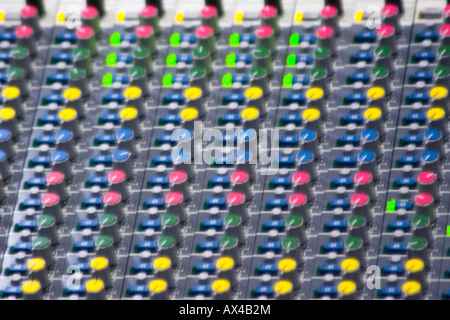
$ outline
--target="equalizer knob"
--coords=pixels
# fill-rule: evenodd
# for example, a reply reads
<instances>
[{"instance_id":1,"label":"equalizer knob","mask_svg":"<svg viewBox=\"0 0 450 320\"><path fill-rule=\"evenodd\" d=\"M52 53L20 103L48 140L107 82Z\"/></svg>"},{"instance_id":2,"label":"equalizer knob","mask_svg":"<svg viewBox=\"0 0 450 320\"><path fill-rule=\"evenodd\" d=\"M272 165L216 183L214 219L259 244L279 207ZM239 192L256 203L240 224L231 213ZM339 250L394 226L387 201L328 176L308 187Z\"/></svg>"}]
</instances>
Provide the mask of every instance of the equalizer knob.
<instances>
[{"instance_id":1,"label":"equalizer knob","mask_svg":"<svg viewBox=\"0 0 450 320\"><path fill-rule=\"evenodd\" d=\"M19 67L10 67L6 73L8 85L11 87L17 87L19 90L21 98L25 98L29 96L29 92L27 80L26 78L24 69L23 69Z\"/></svg>"},{"instance_id":2,"label":"equalizer knob","mask_svg":"<svg viewBox=\"0 0 450 320\"><path fill-rule=\"evenodd\" d=\"M5 129L0 129L0 150L2 150L7 154L8 160L11 160L15 158L15 153L13 141L11 132L9 130Z\"/></svg>"},{"instance_id":3,"label":"equalizer knob","mask_svg":"<svg viewBox=\"0 0 450 320\"><path fill-rule=\"evenodd\" d=\"M24 25L19 27L15 30L15 34L17 38L17 44L20 46L27 48L30 54L30 57L34 58L37 54L37 44L35 37L35 33L31 26Z\"/></svg>"},{"instance_id":4,"label":"equalizer knob","mask_svg":"<svg viewBox=\"0 0 450 320\"><path fill-rule=\"evenodd\" d=\"M9 107L5 107L0 109L0 123L2 127L3 128L8 130L11 132L13 140L17 140L17 139L20 135L20 131L18 125L18 120L16 115L16 111L13 108Z\"/></svg>"},{"instance_id":5,"label":"equalizer knob","mask_svg":"<svg viewBox=\"0 0 450 320\"><path fill-rule=\"evenodd\" d=\"M107 175L107 178L109 187L109 191L111 191L118 192L121 196L123 201L126 201L129 197L129 193L127 185L127 180L125 172L121 170L114 170Z\"/></svg>"},{"instance_id":6,"label":"equalizer knob","mask_svg":"<svg viewBox=\"0 0 450 320\"><path fill-rule=\"evenodd\" d=\"M41 15L41 17L45 15L45 9L44 5L43 0L26 0L26 4L29 6L34 6L38 11L40 17Z\"/></svg>"},{"instance_id":7,"label":"equalizer knob","mask_svg":"<svg viewBox=\"0 0 450 320\"><path fill-rule=\"evenodd\" d=\"M145 25L141 26L139 26L135 31L135 33L137 37L137 42L140 47L143 47L149 50L151 55L156 55L157 51L157 44L155 34L153 28L149 26Z\"/></svg>"},{"instance_id":8,"label":"equalizer knob","mask_svg":"<svg viewBox=\"0 0 450 320\"><path fill-rule=\"evenodd\" d=\"M343 13L342 0L325 0L325 5L328 6L332 6L336 8L337 8L339 15L342 15Z\"/></svg>"},{"instance_id":9,"label":"equalizer knob","mask_svg":"<svg viewBox=\"0 0 450 320\"><path fill-rule=\"evenodd\" d=\"M197 42L198 46L202 46L206 48L211 54L211 55L215 55L216 51L216 39L214 35L214 29L209 26L201 26L196 29L195 33L197 38Z\"/></svg>"},{"instance_id":10,"label":"equalizer knob","mask_svg":"<svg viewBox=\"0 0 450 320\"><path fill-rule=\"evenodd\" d=\"M54 217L50 215L43 215L38 218L37 222L38 228L38 236L43 237L49 238L52 245L53 245L58 243L59 241L57 231L56 222Z\"/></svg>"},{"instance_id":11,"label":"equalizer knob","mask_svg":"<svg viewBox=\"0 0 450 320\"><path fill-rule=\"evenodd\" d=\"M40 283L38 280L28 280L22 285L22 289L23 299L26 300L39 300L43 299L44 292Z\"/></svg>"},{"instance_id":12,"label":"equalizer knob","mask_svg":"<svg viewBox=\"0 0 450 320\"><path fill-rule=\"evenodd\" d=\"M69 154L65 151L61 150L56 150L58 151L54 151L51 155L51 159L52 169L54 171L59 171L64 174L66 181L71 181L74 176L73 172L72 172Z\"/></svg>"},{"instance_id":13,"label":"equalizer knob","mask_svg":"<svg viewBox=\"0 0 450 320\"><path fill-rule=\"evenodd\" d=\"M81 17L82 25L92 28L97 38L98 38L101 32L100 21L99 13L96 7L92 6L88 6L81 11Z\"/></svg>"},{"instance_id":14,"label":"equalizer knob","mask_svg":"<svg viewBox=\"0 0 450 320\"><path fill-rule=\"evenodd\" d=\"M153 261L153 269L155 276L155 278L160 278L165 280L170 288L173 288L175 284L174 279L174 269L172 260L169 257L165 256L160 256Z\"/></svg>"},{"instance_id":15,"label":"equalizer knob","mask_svg":"<svg viewBox=\"0 0 450 320\"><path fill-rule=\"evenodd\" d=\"M29 278L33 281L38 281L41 285L43 290L47 289L49 285L48 271L47 270L46 262L43 258L39 257L35 257L30 260L27 265L27 270L29 274Z\"/></svg>"},{"instance_id":16,"label":"equalizer knob","mask_svg":"<svg viewBox=\"0 0 450 320\"><path fill-rule=\"evenodd\" d=\"M432 195L435 200L439 200L439 180L435 172L429 171L422 171L417 177L417 181L419 192L423 193L427 193L431 195Z\"/></svg>"},{"instance_id":17,"label":"equalizer knob","mask_svg":"<svg viewBox=\"0 0 450 320\"><path fill-rule=\"evenodd\" d=\"M36 37L39 37L42 32L42 30L39 24L39 16L38 9L34 6L30 5L26 5L21 11L21 24L30 26L34 31Z\"/></svg>"},{"instance_id":18,"label":"equalizer knob","mask_svg":"<svg viewBox=\"0 0 450 320\"><path fill-rule=\"evenodd\" d=\"M272 28L274 31L276 35L280 32L278 12L277 13L277 8L273 6L267 6L266 4L260 12L261 21L261 25L264 26L268 26Z\"/></svg>"},{"instance_id":19,"label":"equalizer knob","mask_svg":"<svg viewBox=\"0 0 450 320\"><path fill-rule=\"evenodd\" d=\"M316 34L316 35L318 39L318 45L329 49L332 57L336 57L337 55L337 48L336 44L335 31L332 27L326 26L322 26L317 29Z\"/></svg>"},{"instance_id":20,"label":"equalizer knob","mask_svg":"<svg viewBox=\"0 0 450 320\"><path fill-rule=\"evenodd\" d=\"M156 7L158 10L158 14L161 18L165 13L165 12L162 0L146 0L145 3L146 5L150 5Z\"/></svg>"},{"instance_id":21,"label":"equalizer knob","mask_svg":"<svg viewBox=\"0 0 450 320\"><path fill-rule=\"evenodd\" d=\"M101 16L103 16L105 14L104 5L104 1L102 0L86 0L86 6L89 7L95 7L100 15Z\"/></svg>"},{"instance_id":22,"label":"equalizer knob","mask_svg":"<svg viewBox=\"0 0 450 320\"><path fill-rule=\"evenodd\" d=\"M258 28L257 28L255 32L256 38L256 46L259 47L264 47L270 50L270 52L272 56L276 54L277 50L276 44L275 33L273 29L269 26L262 26Z\"/></svg>"},{"instance_id":23,"label":"equalizer knob","mask_svg":"<svg viewBox=\"0 0 450 320\"><path fill-rule=\"evenodd\" d=\"M106 290L105 285L103 280L97 278L89 280L86 284L86 296L87 300L105 300L106 298Z\"/></svg>"},{"instance_id":24,"label":"equalizer knob","mask_svg":"<svg viewBox=\"0 0 450 320\"><path fill-rule=\"evenodd\" d=\"M400 25L400 11L398 7L396 5L392 4L387 4L382 8L381 13L382 24L386 25L390 25L394 27L396 33L400 33L401 30Z\"/></svg>"},{"instance_id":25,"label":"equalizer knob","mask_svg":"<svg viewBox=\"0 0 450 320\"><path fill-rule=\"evenodd\" d=\"M97 40L96 40L94 31L91 27L87 26L83 26L76 31L77 40L79 47L81 47L89 50L91 56L94 57L98 54L97 48Z\"/></svg>"},{"instance_id":26,"label":"equalizer knob","mask_svg":"<svg viewBox=\"0 0 450 320\"><path fill-rule=\"evenodd\" d=\"M205 0L205 5L208 6L212 6L216 8L218 13L220 17L223 15L223 11L222 2L221 0Z\"/></svg>"},{"instance_id":27,"label":"equalizer knob","mask_svg":"<svg viewBox=\"0 0 450 320\"><path fill-rule=\"evenodd\" d=\"M379 41L380 46L386 46L390 48L394 56L398 55L397 41L394 27L390 25L383 25L378 29L377 30L377 34Z\"/></svg>"},{"instance_id":28,"label":"equalizer knob","mask_svg":"<svg viewBox=\"0 0 450 320\"><path fill-rule=\"evenodd\" d=\"M432 195L427 193L418 193L414 198L414 204L415 210L417 215L422 215L427 217L433 222L436 220L435 207L434 199Z\"/></svg>"},{"instance_id":29,"label":"equalizer knob","mask_svg":"<svg viewBox=\"0 0 450 320\"><path fill-rule=\"evenodd\" d=\"M153 300L169 300L170 294L170 292L168 284L164 279L154 279L149 283L148 288L148 289L150 293L150 299Z\"/></svg>"},{"instance_id":30,"label":"equalizer knob","mask_svg":"<svg viewBox=\"0 0 450 320\"><path fill-rule=\"evenodd\" d=\"M113 238L107 235L101 235L95 239L95 250L97 255L106 257L112 266L118 265L117 264L116 254L114 248L114 243Z\"/></svg>"},{"instance_id":31,"label":"equalizer knob","mask_svg":"<svg viewBox=\"0 0 450 320\"><path fill-rule=\"evenodd\" d=\"M99 217L100 230L100 234L102 235L106 235L112 238L114 243L114 244L118 244L121 240L121 235L119 229L118 220L116 216L112 214L104 214Z\"/></svg>"},{"instance_id":32,"label":"equalizer knob","mask_svg":"<svg viewBox=\"0 0 450 320\"><path fill-rule=\"evenodd\" d=\"M139 17L140 25L144 25L151 26L153 29L156 35L159 35L161 31L160 30L159 11L157 7L150 5L146 5L141 11Z\"/></svg>"},{"instance_id":33,"label":"equalizer knob","mask_svg":"<svg viewBox=\"0 0 450 320\"><path fill-rule=\"evenodd\" d=\"M290 281L293 285L295 290L299 289L300 287L300 268L298 265L296 260L291 258L285 258L281 260L280 261L277 267L280 274L280 279Z\"/></svg>"},{"instance_id":34,"label":"equalizer knob","mask_svg":"<svg viewBox=\"0 0 450 320\"><path fill-rule=\"evenodd\" d=\"M201 10L200 14L201 18L201 23L202 25L211 27L216 35L221 32L220 31L218 13L216 7L212 6L206 6Z\"/></svg>"},{"instance_id":35,"label":"equalizer knob","mask_svg":"<svg viewBox=\"0 0 450 320\"><path fill-rule=\"evenodd\" d=\"M42 210L43 214L52 216L57 224L62 222L63 220L63 216L61 206L60 197L55 193L45 193L41 198L41 202Z\"/></svg>"},{"instance_id":36,"label":"equalizer knob","mask_svg":"<svg viewBox=\"0 0 450 320\"><path fill-rule=\"evenodd\" d=\"M112 279L110 273L111 272L108 259L107 258L102 256L98 256L91 260L89 267L92 275L96 278L100 279L104 282L104 286L107 288L111 287L112 283Z\"/></svg>"},{"instance_id":37,"label":"equalizer knob","mask_svg":"<svg viewBox=\"0 0 450 320\"><path fill-rule=\"evenodd\" d=\"M233 192L227 196L226 201L228 208L228 212L231 214L235 214L241 217L244 221L248 221L248 215L247 204L246 199L244 194L240 192Z\"/></svg>"},{"instance_id":38,"label":"equalizer knob","mask_svg":"<svg viewBox=\"0 0 450 320\"><path fill-rule=\"evenodd\" d=\"M10 50L10 55L9 59L10 61L10 65L13 67L17 67L22 68L25 72L25 76L29 79L33 72L32 68L31 59L31 58L29 49L25 46L16 46Z\"/></svg>"},{"instance_id":39,"label":"equalizer knob","mask_svg":"<svg viewBox=\"0 0 450 320\"><path fill-rule=\"evenodd\" d=\"M397 6L397 7L399 10L401 16L404 12L404 9L403 0L385 0L385 3L386 5L391 4Z\"/></svg>"},{"instance_id":40,"label":"equalizer knob","mask_svg":"<svg viewBox=\"0 0 450 320\"><path fill-rule=\"evenodd\" d=\"M171 192L165 196L164 200L167 210L168 213L177 216L180 220L181 223L184 223L187 219L187 215L185 207L185 203L184 199L183 194L182 194L178 192Z\"/></svg>"},{"instance_id":41,"label":"equalizer knob","mask_svg":"<svg viewBox=\"0 0 450 320\"><path fill-rule=\"evenodd\" d=\"M193 54L193 62L194 68L192 69L202 69L206 72L206 76L211 76L213 72L212 61L211 55L209 50L205 47L203 46L199 46L194 49Z\"/></svg>"},{"instance_id":42,"label":"equalizer knob","mask_svg":"<svg viewBox=\"0 0 450 320\"><path fill-rule=\"evenodd\" d=\"M46 181L48 192L54 193L58 195L60 199L61 202L64 203L68 200L69 200L69 195L66 189L66 184L65 180L64 175L62 172L56 171L51 171L46 177Z\"/></svg>"},{"instance_id":43,"label":"equalizer knob","mask_svg":"<svg viewBox=\"0 0 450 320\"><path fill-rule=\"evenodd\" d=\"M55 134L55 142L57 150L62 150L68 153L69 157L72 161L77 156L77 152L75 147L75 143L73 138L73 134L71 131L62 129L58 130Z\"/></svg>"},{"instance_id":44,"label":"equalizer knob","mask_svg":"<svg viewBox=\"0 0 450 320\"><path fill-rule=\"evenodd\" d=\"M265 6L272 6L276 8L277 10L278 15L282 15L283 13L282 1L280 0L265 0L264 2Z\"/></svg>"},{"instance_id":45,"label":"equalizer knob","mask_svg":"<svg viewBox=\"0 0 450 320\"><path fill-rule=\"evenodd\" d=\"M339 19L340 15L337 8L333 6L329 5L327 5L322 9L320 14L321 16L322 25L324 26L328 26L334 29L337 36L340 34Z\"/></svg>"},{"instance_id":46,"label":"equalizer knob","mask_svg":"<svg viewBox=\"0 0 450 320\"><path fill-rule=\"evenodd\" d=\"M214 300L231 300L233 295L232 286L229 280L225 279L217 279L212 283L211 288L212 292L212 296Z\"/></svg>"},{"instance_id":47,"label":"equalizer knob","mask_svg":"<svg viewBox=\"0 0 450 320\"><path fill-rule=\"evenodd\" d=\"M23 103L21 96L20 89L17 87L13 86L9 86L2 90L1 96L3 101L3 105L13 108L15 111L16 116L20 119L22 118L25 112L24 110Z\"/></svg>"}]
</instances>

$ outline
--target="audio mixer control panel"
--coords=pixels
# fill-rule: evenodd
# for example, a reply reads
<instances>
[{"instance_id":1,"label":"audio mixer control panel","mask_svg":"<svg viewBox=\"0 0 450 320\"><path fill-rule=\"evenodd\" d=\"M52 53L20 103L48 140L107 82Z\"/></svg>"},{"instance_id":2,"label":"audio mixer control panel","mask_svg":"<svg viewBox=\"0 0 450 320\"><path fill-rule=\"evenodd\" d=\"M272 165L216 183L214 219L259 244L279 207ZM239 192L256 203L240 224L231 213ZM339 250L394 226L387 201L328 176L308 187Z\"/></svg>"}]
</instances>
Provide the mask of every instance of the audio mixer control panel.
<instances>
[{"instance_id":1,"label":"audio mixer control panel","mask_svg":"<svg viewBox=\"0 0 450 320\"><path fill-rule=\"evenodd\" d=\"M330 299L356 300L391 299L450 300L450 150L449 140L450 84L450 1L440 0L226 0L26 0L2 0L0 10L0 299L90 300L113 299L129 300Z\"/></svg>"}]
</instances>

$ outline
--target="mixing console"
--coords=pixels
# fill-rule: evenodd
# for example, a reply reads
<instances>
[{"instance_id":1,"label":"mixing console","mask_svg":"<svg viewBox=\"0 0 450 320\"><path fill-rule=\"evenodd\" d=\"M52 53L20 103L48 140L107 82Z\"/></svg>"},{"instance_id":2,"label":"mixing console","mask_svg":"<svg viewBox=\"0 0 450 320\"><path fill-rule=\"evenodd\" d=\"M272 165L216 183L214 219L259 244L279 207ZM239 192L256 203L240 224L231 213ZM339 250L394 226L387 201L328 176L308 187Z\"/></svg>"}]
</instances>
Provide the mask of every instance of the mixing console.
<instances>
[{"instance_id":1,"label":"mixing console","mask_svg":"<svg viewBox=\"0 0 450 320\"><path fill-rule=\"evenodd\" d=\"M450 299L450 170L449 157L450 67L450 0L344 0L340 1L272 0L126 0L85 1L79 0L0 0L0 299L153 299L365 299Z\"/></svg>"}]
</instances>

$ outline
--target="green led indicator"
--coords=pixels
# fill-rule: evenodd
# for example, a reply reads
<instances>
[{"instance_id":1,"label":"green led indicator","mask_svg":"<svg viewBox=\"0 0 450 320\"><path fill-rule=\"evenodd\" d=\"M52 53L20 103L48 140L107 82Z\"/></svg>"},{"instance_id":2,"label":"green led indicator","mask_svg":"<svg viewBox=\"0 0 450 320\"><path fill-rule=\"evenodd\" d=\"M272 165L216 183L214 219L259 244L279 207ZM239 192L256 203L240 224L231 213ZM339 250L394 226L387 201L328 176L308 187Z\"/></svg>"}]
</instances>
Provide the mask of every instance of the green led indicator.
<instances>
[{"instance_id":1,"label":"green led indicator","mask_svg":"<svg viewBox=\"0 0 450 320\"><path fill-rule=\"evenodd\" d=\"M163 79L162 80L162 85L166 87L171 87L173 82L173 78L171 73L164 75Z\"/></svg>"},{"instance_id":2,"label":"green led indicator","mask_svg":"<svg viewBox=\"0 0 450 320\"><path fill-rule=\"evenodd\" d=\"M111 73L107 73L109 74L104 75L102 81L103 85L106 86L111 86L113 82L113 77Z\"/></svg>"},{"instance_id":3,"label":"green led indicator","mask_svg":"<svg viewBox=\"0 0 450 320\"><path fill-rule=\"evenodd\" d=\"M110 44L113 46L118 46L121 42L121 37L120 33L117 32L113 33L110 37Z\"/></svg>"},{"instance_id":4,"label":"green led indicator","mask_svg":"<svg viewBox=\"0 0 450 320\"><path fill-rule=\"evenodd\" d=\"M289 88L292 87L293 83L293 77L292 73L290 73L286 74L283 78L283 87Z\"/></svg>"},{"instance_id":5,"label":"green led indicator","mask_svg":"<svg viewBox=\"0 0 450 320\"><path fill-rule=\"evenodd\" d=\"M106 58L106 64L109 66L115 66L117 62L117 55L114 53L109 54Z\"/></svg>"},{"instance_id":6,"label":"green led indicator","mask_svg":"<svg viewBox=\"0 0 450 320\"><path fill-rule=\"evenodd\" d=\"M234 34L230 35L229 41L229 45L233 47L235 47L239 46L240 41L240 37L238 33L232 33Z\"/></svg>"},{"instance_id":7,"label":"green led indicator","mask_svg":"<svg viewBox=\"0 0 450 320\"><path fill-rule=\"evenodd\" d=\"M232 77L231 73L229 73L225 74L222 78L222 85L225 87L231 87L232 85Z\"/></svg>"},{"instance_id":8,"label":"green led indicator","mask_svg":"<svg viewBox=\"0 0 450 320\"><path fill-rule=\"evenodd\" d=\"M447 229L446 232L447 236L450 236L450 224L448 227L447 225Z\"/></svg>"},{"instance_id":9,"label":"green led indicator","mask_svg":"<svg viewBox=\"0 0 450 320\"><path fill-rule=\"evenodd\" d=\"M179 33L175 33L170 36L170 40L169 41L171 46L175 46L175 47L179 46L180 42L180 35Z\"/></svg>"},{"instance_id":10,"label":"green led indicator","mask_svg":"<svg viewBox=\"0 0 450 320\"><path fill-rule=\"evenodd\" d=\"M175 66L177 62L177 59L176 54L172 53L173 54L169 54L166 59L166 64L169 66Z\"/></svg>"},{"instance_id":11,"label":"green led indicator","mask_svg":"<svg viewBox=\"0 0 450 320\"><path fill-rule=\"evenodd\" d=\"M298 33L295 33L291 35L289 41L291 46L298 46L300 41L300 38Z\"/></svg>"},{"instance_id":12,"label":"green led indicator","mask_svg":"<svg viewBox=\"0 0 450 320\"><path fill-rule=\"evenodd\" d=\"M235 53L231 53L227 55L225 62L228 67L234 67L236 64L236 57Z\"/></svg>"},{"instance_id":13,"label":"green led indicator","mask_svg":"<svg viewBox=\"0 0 450 320\"><path fill-rule=\"evenodd\" d=\"M291 54L287 57L286 61L286 65L292 67L296 65L296 56L293 52L293 54Z\"/></svg>"},{"instance_id":14,"label":"green led indicator","mask_svg":"<svg viewBox=\"0 0 450 320\"><path fill-rule=\"evenodd\" d=\"M390 199L392 200L388 202L386 207L386 211L389 212L394 212L396 207L396 200L394 199Z\"/></svg>"}]
</instances>

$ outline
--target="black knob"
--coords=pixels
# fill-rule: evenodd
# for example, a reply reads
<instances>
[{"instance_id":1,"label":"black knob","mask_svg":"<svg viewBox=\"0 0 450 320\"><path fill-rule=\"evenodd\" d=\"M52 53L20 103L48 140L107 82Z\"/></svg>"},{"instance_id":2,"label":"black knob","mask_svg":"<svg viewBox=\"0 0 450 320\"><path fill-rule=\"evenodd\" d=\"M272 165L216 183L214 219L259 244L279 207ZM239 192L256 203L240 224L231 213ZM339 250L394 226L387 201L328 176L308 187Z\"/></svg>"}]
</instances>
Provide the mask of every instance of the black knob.
<instances>
[{"instance_id":1,"label":"black knob","mask_svg":"<svg viewBox=\"0 0 450 320\"><path fill-rule=\"evenodd\" d=\"M39 16L41 16L45 15L45 10L44 5L42 0L26 0L26 4L29 5L31 5L37 8L38 10Z\"/></svg>"},{"instance_id":2,"label":"black knob","mask_svg":"<svg viewBox=\"0 0 450 320\"><path fill-rule=\"evenodd\" d=\"M341 5L341 0L325 0L325 6L329 6L327 5L334 6L336 8L337 8L339 16L342 16L343 12L342 3Z\"/></svg>"},{"instance_id":3,"label":"black knob","mask_svg":"<svg viewBox=\"0 0 450 320\"><path fill-rule=\"evenodd\" d=\"M219 16L220 18L223 14L223 9L221 0L205 0L205 5L208 6L214 6L217 10Z\"/></svg>"},{"instance_id":4,"label":"black knob","mask_svg":"<svg viewBox=\"0 0 450 320\"><path fill-rule=\"evenodd\" d=\"M265 0L265 4L266 6L268 5L272 6L276 8L278 12L279 17L280 16L283 14L283 10L281 2L281 0Z\"/></svg>"},{"instance_id":5,"label":"black knob","mask_svg":"<svg viewBox=\"0 0 450 320\"><path fill-rule=\"evenodd\" d=\"M86 0L86 4L87 6L91 6L95 7L98 11L98 12L101 17L104 16L105 12L104 8L104 4L102 0Z\"/></svg>"},{"instance_id":6,"label":"black knob","mask_svg":"<svg viewBox=\"0 0 450 320\"><path fill-rule=\"evenodd\" d=\"M399 10L400 15L402 15L404 13L404 9L403 2L402 0L385 0L385 4L393 4L397 6ZM450 1L448 0L447 0L447 4L450 4Z\"/></svg>"},{"instance_id":7,"label":"black knob","mask_svg":"<svg viewBox=\"0 0 450 320\"><path fill-rule=\"evenodd\" d=\"M146 5L150 5L155 6L158 10L158 14L161 18L163 16L165 12L164 13L164 8L161 0L146 0Z\"/></svg>"}]
</instances>

